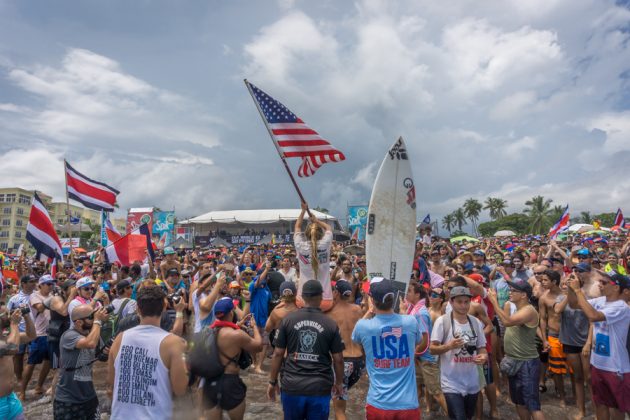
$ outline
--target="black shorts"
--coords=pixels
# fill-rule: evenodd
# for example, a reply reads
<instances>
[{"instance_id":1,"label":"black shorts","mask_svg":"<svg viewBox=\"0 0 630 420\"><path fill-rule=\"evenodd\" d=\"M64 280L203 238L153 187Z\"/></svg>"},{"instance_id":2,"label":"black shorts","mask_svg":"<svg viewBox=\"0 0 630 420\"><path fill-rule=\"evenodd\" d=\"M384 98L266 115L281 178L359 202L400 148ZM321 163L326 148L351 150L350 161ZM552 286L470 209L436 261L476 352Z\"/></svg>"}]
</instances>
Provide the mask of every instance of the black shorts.
<instances>
[{"instance_id":1,"label":"black shorts","mask_svg":"<svg viewBox=\"0 0 630 420\"><path fill-rule=\"evenodd\" d=\"M58 369L60 366L59 362L60 358L60 341L56 339L51 340L49 336L48 346L49 358L51 365L51 369Z\"/></svg>"},{"instance_id":2,"label":"black shorts","mask_svg":"<svg viewBox=\"0 0 630 420\"><path fill-rule=\"evenodd\" d=\"M575 346L566 344L562 344L563 352L566 354L579 354L583 351L583 346Z\"/></svg>"},{"instance_id":3,"label":"black shorts","mask_svg":"<svg viewBox=\"0 0 630 420\"><path fill-rule=\"evenodd\" d=\"M495 333L496 331L497 337L501 337L501 331L499 321L497 317L495 317L492 319L492 323L494 327L494 328Z\"/></svg>"},{"instance_id":4,"label":"black shorts","mask_svg":"<svg viewBox=\"0 0 630 420\"><path fill-rule=\"evenodd\" d=\"M223 374L220 378L213 380L206 379L203 388L203 392L204 408L211 409L218 406L223 410L231 410L237 407L246 398L247 387L241 379L238 374Z\"/></svg>"},{"instance_id":5,"label":"black shorts","mask_svg":"<svg viewBox=\"0 0 630 420\"><path fill-rule=\"evenodd\" d=\"M55 420L100 420L99 402L96 396L95 398L86 402L74 404L62 402L57 400L54 401L53 406L53 414Z\"/></svg>"}]
</instances>

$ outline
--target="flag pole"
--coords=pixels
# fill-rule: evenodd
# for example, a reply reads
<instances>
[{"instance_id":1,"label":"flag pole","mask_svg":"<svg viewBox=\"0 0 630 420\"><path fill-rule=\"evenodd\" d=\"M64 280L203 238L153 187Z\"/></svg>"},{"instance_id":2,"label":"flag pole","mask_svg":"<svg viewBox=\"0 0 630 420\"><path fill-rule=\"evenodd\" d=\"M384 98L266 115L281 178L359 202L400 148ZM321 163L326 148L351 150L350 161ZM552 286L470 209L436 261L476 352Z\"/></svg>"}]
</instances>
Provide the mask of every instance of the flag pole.
<instances>
[{"instance_id":1,"label":"flag pole","mask_svg":"<svg viewBox=\"0 0 630 420\"><path fill-rule=\"evenodd\" d=\"M287 163L284 155L281 151L266 120L260 107L260 105L256 99L249 83L245 78L244 82L253 100L267 130L274 145L279 156L283 163L285 168L302 203L306 203L302 193ZM311 214L310 210L307 210L310 216Z\"/></svg>"},{"instance_id":2,"label":"flag pole","mask_svg":"<svg viewBox=\"0 0 630 420\"><path fill-rule=\"evenodd\" d=\"M70 208L69 204L68 183L67 161L64 158L64 171L65 179L66 209L66 232L68 236L70 247L70 254L72 254L73 245L72 242L72 237L70 225Z\"/></svg>"}]
</instances>

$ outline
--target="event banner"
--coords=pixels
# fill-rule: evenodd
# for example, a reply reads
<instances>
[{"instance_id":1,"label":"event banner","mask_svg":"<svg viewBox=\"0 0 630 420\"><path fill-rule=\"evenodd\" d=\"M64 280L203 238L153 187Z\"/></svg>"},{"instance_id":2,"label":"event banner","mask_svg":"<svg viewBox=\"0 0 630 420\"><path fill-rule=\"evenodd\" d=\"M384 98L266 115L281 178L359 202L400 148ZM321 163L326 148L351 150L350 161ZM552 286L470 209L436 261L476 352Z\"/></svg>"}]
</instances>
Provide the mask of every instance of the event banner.
<instances>
[{"instance_id":1,"label":"event banner","mask_svg":"<svg viewBox=\"0 0 630 420\"><path fill-rule=\"evenodd\" d=\"M158 249L162 249L173 241L173 233L175 222L175 213L172 211L168 212L153 212L153 225L152 232L153 240Z\"/></svg>"},{"instance_id":2,"label":"event banner","mask_svg":"<svg viewBox=\"0 0 630 420\"><path fill-rule=\"evenodd\" d=\"M104 247L108 245L108 242L106 228L106 224L108 217L108 213L104 211L101 211L101 245Z\"/></svg>"},{"instance_id":3,"label":"event banner","mask_svg":"<svg viewBox=\"0 0 630 420\"><path fill-rule=\"evenodd\" d=\"M80 238L76 237L78 238L60 238L60 243L62 247L63 256L64 255L68 255L70 252L71 248L78 248L80 245Z\"/></svg>"},{"instance_id":4,"label":"event banner","mask_svg":"<svg viewBox=\"0 0 630 420\"><path fill-rule=\"evenodd\" d=\"M192 230L190 227L178 226L177 226L175 230L175 239L177 239L182 238L187 241L191 241L192 239Z\"/></svg>"},{"instance_id":5,"label":"event banner","mask_svg":"<svg viewBox=\"0 0 630 420\"><path fill-rule=\"evenodd\" d=\"M127 217L126 232L130 233L141 226L143 224L147 224L147 225L151 231L153 224L153 209L140 210L130 209Z\"/></svg>"},{"instance_id":6,"label":"event banner","mask_svg":"<svg viewBox=\"0 0 630 420\"><path fill-rule=\"evenodd\" d=\"M364 205L360 206L348 206L348 229L351 235L351 239L358 241L363 241L365 240L368 209L368 205Z\"/></svg>"}]
</instances>

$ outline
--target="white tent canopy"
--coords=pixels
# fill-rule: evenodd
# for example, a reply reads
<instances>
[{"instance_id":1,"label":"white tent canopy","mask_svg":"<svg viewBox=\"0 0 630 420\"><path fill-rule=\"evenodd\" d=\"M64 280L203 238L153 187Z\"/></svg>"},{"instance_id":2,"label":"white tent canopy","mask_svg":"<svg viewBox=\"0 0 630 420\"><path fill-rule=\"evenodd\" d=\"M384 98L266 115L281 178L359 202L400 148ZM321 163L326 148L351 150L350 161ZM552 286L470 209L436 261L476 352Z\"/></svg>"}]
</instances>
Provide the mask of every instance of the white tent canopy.
<instances>
[{"instance_id":1,"label":"white tent canopy","mask_svg":"<svg viewBox=\"0 0 630 420\"><path fill-rule=\"evenodd\" d=\"M261 210L240 210L212 211L190 219L180 222L182 224L231 223L253 224L276 223L280 221L293 222L298 219L301 209L263 209ZM333 222L338 219L330 215L310 209L310 211L319 219ZM304 218L308 220L308 213Z\"/></svg>"}]
</instances>

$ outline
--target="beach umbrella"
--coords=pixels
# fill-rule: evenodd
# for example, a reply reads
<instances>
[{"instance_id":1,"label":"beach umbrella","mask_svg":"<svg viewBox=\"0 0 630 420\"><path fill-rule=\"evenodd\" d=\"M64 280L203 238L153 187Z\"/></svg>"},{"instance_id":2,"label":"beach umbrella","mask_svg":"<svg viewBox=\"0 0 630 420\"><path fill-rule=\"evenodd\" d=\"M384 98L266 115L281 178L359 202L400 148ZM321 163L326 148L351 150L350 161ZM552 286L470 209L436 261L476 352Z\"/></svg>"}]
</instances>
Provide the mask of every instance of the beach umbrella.
<instances>
[{"instance_id":1,"label":"beach umbrella","mask_svg":"<svg viewBox=\"0 0 630 420\"><path fill-rule=\"evenodd\" d=\"M609 234L609 232L601 230L593 230L582 233L582 234L587 235L591 235L596 234L601 235L605 235Z\"/></svg>"},{"instance_id":2,"label":"beach umbrella","mask_svg":"<svg viewBox=\"0 0 630 420\"><path fill-rule=\"evenodd\" d=\"M495 232L496 233L492 236L499 237L503 237L516 236L516 233L510 230L502 230Z\"/></svg>"},{"instance_id":3,"label":"beach umbrella","mask_svg":"<svg viewBox=\"0 0 630 420\"><path fill-rule=\"evenodd\" d=\"M470 236L465 235L456 237L450 239L451 242L462 242L465 240L469 242L479 242L479 240Z\"/></svg>"},{"instance_id":4,"label":"beach umbrella","mask_svg":"<svg viewBox=\"0 0 630 420\"><path fill-rule=\"evenodd\" d=\"M589 231L594 230L594 226L591 224L584 224L578 223L580 224L574 224L570 226L567 230L570 232L576 233L583 233Z\"/></svg>"},{"instance_id":5,"label":"beach umbrella","mask_svg":"<svg viewBox=\"0 0 630 420\"><path fill-rule=\"evenodd\" d=\"M343 252L346 253L353 255L364 255L365 253L365 248L362 246L356 244L352 244L343 248Z\"/></svg>"}]
</instances>

